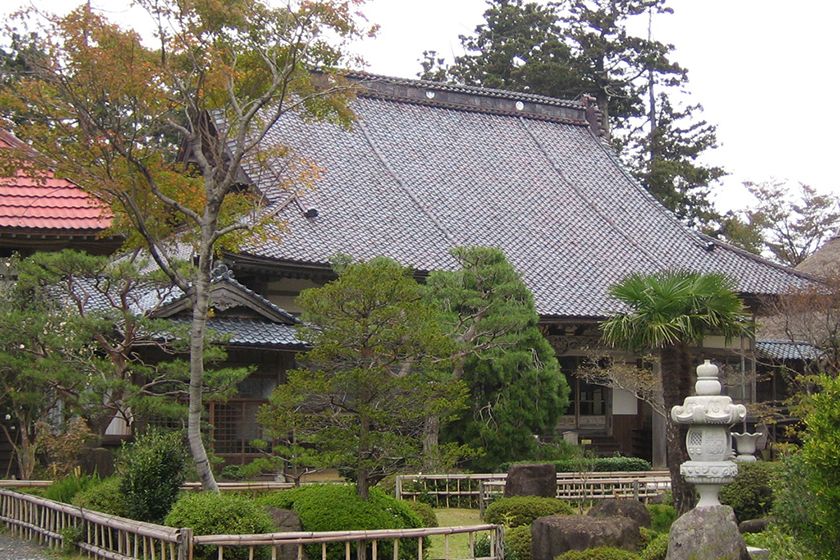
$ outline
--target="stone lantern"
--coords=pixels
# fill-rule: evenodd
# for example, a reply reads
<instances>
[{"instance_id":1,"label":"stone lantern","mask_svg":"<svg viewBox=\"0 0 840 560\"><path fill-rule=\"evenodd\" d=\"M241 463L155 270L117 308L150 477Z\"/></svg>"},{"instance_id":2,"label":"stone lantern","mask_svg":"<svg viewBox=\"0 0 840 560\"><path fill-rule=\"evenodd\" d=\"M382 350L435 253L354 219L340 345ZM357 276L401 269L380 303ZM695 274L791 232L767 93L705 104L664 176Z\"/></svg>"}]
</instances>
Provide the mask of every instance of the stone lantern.
<instances>
[{"instance_id":1,"label":"stone lantern","mask_svg":"<svg viewBox=\"0 0 840 560\"><path fill-rule=\"evenodd\" d=\"M687 450L691 460L681 464L680 471L687 481L695 485L701 497L696 507L716 506L720 504L718 496L721 486L733 481L738 471L736 463L732 461L732 445L730 427L746 418L746 409L744 405L732 403L731 397L721 395L721 384L718 378L718 368L707 359L703 364L697 367L696 395L687 397L682 406L674 406L671 411L671 417L677 423L689 425L686 441Z\"/></svg>"}]
</instances>

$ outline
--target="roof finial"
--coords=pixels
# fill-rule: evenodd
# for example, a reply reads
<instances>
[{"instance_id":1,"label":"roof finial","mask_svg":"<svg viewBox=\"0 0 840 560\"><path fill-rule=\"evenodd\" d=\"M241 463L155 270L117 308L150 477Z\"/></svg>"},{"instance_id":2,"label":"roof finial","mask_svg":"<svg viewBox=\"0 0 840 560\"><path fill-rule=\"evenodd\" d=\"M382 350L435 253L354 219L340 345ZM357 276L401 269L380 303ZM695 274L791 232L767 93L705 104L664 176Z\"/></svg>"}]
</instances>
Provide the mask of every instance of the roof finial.
<instances>
[{"instance_id":1,"label":"roof finial","mask_svg":"<svg viewBox=\"0 0 840 560\"><path fill-rule=\"evenodd\" d=\"M581 97L581 101L585 109L585 116L591 131L594 135L600 137L605 136L605 131L603 125L601 112L595 97L585 94Z\"/></svg>"}]
</instances>

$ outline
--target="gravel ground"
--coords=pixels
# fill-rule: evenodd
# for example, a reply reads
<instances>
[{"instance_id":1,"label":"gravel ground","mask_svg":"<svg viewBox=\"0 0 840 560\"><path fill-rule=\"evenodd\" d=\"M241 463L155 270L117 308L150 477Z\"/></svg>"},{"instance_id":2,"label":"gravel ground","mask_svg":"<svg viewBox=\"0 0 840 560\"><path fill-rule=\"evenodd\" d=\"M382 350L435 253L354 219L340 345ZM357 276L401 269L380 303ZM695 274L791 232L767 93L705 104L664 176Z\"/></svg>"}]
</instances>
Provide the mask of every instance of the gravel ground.
<instances>
[{"instance_id":1,"label":"gravel ground","mask_svg":"<svg viewBox=\"0 0 840 560\"><path fill-rule=\"evenodd\" d=\"M5 532L0 532L0 560L55 560L55 557L49 556L46 549L27 541L18 539Z\"/></svg>"}]
</instances>

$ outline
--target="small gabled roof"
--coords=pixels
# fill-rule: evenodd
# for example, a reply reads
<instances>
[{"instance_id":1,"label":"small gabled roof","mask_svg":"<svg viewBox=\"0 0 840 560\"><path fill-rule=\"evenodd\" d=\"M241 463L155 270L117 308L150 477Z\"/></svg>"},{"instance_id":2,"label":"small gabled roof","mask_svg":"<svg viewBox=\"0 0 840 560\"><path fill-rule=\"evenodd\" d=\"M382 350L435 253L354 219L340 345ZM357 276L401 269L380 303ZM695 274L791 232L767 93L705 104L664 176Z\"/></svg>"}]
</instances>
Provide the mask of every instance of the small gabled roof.
<instances>
[{"instance_id":1,"label":"small gabled roof","mask_svg":"<svg viewBox=\"0 0 840 560\"><path fill-rule=\"evenodd\" d=\"M300 322L297 318L261 295L251 290L235 280L232 272L223 264L219 264L213 271L210 292L211 307L218 311L222 311L235 307L248 308L266 320L272 322L291 326ZM192 302L179 288L173 288L165 300L159 302L150 312L152 316L162 318L172 318L176 315L192 309Z\"/></svg>"},{"instance_id":2,"label":"small gabled roof","mask_svg":"<svg viewBox=\"0 0 840 560\"><path fill-rule=\"evenodd\" d=\"M110 227L112 217L108 208L73 182L62 178L57 178L52 171L34 171L23 168L15 171L14 176L0 177L0 231L7 233L22 232L40 232L61 235L92 235ZM14 148L28 150L27 146L7 131L0 129L0 149Z\"/></svg>"},{"instance_id":3,"label":"small gabled roof","mask_svg":"<svg viewBox=\"0 0 840 560\"><path fill-rule=\"evenodd\" d=\"M220 313L235 308L247 311L247 316L213 316L208 318L207 327L227 338L226 344L279 348L297 350L304 348L306 344L298 339L295 326L301 321L272 302L236 281L231 271L221 264L214 269L211 287L211 308ZM125 296L131 312L170 321L177 324L188 324L191 319L191 302L184 292L172 285L149 282L137 287ZM75 296L90 311L111 311L119 304L118 297L110 292L117 289L96 278L79 278L73 284ZM53 292L57 298L67 301L69 297L57 289ZM166 338L172 335L163 333L161 337Z\"/></svg>"},{"instance_id":4,"label":"small gabled roof","mask_svg":"<svg viewBox=\"0 0 840 560\"><path fill-rule=\"evenodd\" d=\"M480 245L501 247L533 292L538 311L546 318L603 318L623 309L606 291L630 273L651 273L673 268L729 275L744 295L779 294L809 283L808 277L693 232L662 206L627 172L599 133L591 105L522 94L368 75L354 76L361 88L352 106L357 118L350 131L336 125L286 115L264 138L265 147L289 146L295 154L315 162L323 171L315 189L290 205L290 194L279 189L280 178L257 172L256 163L244 166L258 189L277 208L278 231L244 246L243 258L281 265L325 266L333 255L343 252L361 260L384 255L420 271L455 268L449 249L460 245ZM317 209L307 217L302 209ZM279 161L271 168L284 169Z\"/></svg>"}]
</instances>

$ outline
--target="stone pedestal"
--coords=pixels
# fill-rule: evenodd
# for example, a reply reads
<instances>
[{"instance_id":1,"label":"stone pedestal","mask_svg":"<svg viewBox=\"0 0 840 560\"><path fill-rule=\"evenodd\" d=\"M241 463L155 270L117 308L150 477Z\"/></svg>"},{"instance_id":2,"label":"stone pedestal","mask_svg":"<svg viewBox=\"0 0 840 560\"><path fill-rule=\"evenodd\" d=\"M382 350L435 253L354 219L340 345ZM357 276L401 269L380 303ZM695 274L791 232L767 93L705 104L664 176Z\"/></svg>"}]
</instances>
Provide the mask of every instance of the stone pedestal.
<instances>
[{"instance_id":1,"label":"stone pedestal","mask_svg":"<svg viewBox=\"0 0 840 560\"><path fill-rule=\"evenodd\" d=\"M750 560L743 538L740 534L732 508L728 506L717 505L706 507L698 506L676 520L671 528L666 560Z\"/></svg>"}]
</instances>

